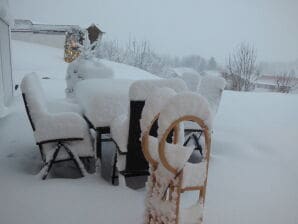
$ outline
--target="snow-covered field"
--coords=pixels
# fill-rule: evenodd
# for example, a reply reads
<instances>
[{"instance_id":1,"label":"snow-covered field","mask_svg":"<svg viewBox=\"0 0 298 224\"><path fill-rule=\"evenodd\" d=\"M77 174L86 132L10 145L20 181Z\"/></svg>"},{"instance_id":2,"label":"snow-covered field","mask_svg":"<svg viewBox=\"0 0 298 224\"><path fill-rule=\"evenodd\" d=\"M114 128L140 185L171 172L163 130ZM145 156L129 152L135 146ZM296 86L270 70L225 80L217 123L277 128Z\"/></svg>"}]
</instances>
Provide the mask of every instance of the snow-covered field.
<instances>
[{"instance_id":1,"label":"snow-covered field","mask_svg":"<svg viewBox=\"0 0 298 224\"><path fill-rule=\"evenodd\" d=\"M296 224L298 220L298 112L298 95L288 95L272 93L242 93L225 91L222 100L215 122L212 146L212 156L210 166L204 224L267 224ZM111 186L98 175L93 175L80 179L48 179L43 181L34 176L40 169L41 161L38 150L34 144L33 135L18 92L16 98L11 108L12 114L0 120L0 224L33 224L100 223L109 224L124 223L137 224L142 223L142 217L144 206L145 189L133 190L127 188ZM62 98L64 94L65 82L64 78L67 64L63 62L63 54L62 50L31 44L13 41L13 59L15 82L19 82L24 73L34 71L51 78L41 80L49 96Z\"/></svg>"}]
</instances>

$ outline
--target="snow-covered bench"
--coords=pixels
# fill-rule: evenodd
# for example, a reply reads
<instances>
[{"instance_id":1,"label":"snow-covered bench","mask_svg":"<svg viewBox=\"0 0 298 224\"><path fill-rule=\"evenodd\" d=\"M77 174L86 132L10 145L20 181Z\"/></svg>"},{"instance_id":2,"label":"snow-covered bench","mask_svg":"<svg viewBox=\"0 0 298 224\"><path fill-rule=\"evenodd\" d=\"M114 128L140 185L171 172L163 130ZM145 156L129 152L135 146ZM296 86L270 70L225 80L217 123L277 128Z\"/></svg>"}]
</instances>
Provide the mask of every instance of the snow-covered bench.
<instances>
[{"instance_id":1,"label":"snow-covered bench","mask_svg":"<svg viewBox=\"0 0 298 224\"><path fill-rule=\"evenodd\" d=\"M32 128L33 130L36 143L39 147L44 165L42 172L42 178L45 179L52 167L53 163L70 160L73 160L83 176L85 174L85 169L80 159L81 158L86 158L90 159L94 158L94 153L88 127L84 119L78 114L79 110L77 105L68 102L58 101L51 101L47 100L40 83L39 79L35 73L31 73L26 75L23 79L21 85L21 89L26 111Z\"/></svg>"}]
</instances>

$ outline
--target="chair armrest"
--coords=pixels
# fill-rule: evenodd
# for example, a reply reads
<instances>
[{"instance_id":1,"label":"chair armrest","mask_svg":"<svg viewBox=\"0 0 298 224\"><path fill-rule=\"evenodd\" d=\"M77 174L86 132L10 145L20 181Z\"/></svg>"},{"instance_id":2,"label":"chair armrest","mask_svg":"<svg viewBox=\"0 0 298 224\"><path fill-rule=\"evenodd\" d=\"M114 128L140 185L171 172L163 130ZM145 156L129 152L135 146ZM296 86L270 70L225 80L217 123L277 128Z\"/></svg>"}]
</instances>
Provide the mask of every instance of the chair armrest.
<instances>
[{"instance_id":1,"label":"chair armrest","mask_svg":"<svg viewBox=\"0 0 298 224\"><path fill-rule=\"evenodd\" d=\"M128 115L120 115L120 116L114 119L111 123L110 129L111 131L111 136L116 144L117 144L119 150L121 154L125 154L127 151L129 124L129 120L127 116Z\"/></svg>"},{"instance_id":2,"label":"chair armrest","mask_svg":"<svg viewBox=\"0 0 298 224\"><path fill-rule=\"evenodd\" d=\"M52 139L46 140L39 142L38 142L35 144L40 145L50 143L56 143L60 142L61 143L66 142L81 141L85 139L81 138L61 138L59 139Z\"/></svg>"},{"instance_id":3,"label":"chair armrest","mask_svg":"<svg viewBox=\"0 0 298 224\"><path fill-rule=\"evenodd\" d=\"M85 121L79 114L71 112L65 112L63 113L53 114L49 114L44 115L37 120L36 125L35 137L37 142L43 142L51 140L59 139L80 138L84 138L84 134L88 131L88 127Z\"/></svg>"}]
</instances>

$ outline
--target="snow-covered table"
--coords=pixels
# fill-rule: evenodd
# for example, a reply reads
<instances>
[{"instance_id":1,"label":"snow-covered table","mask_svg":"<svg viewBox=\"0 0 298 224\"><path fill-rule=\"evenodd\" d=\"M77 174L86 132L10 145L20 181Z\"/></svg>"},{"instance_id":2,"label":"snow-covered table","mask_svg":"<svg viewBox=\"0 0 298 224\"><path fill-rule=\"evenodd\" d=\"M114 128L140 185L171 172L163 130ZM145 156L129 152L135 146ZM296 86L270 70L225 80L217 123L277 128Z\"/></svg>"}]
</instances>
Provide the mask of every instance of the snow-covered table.
<instances>
[{"instance_id":1,"label":"snow-covered table","mask_svg":"<svg viewBox=\"0 0 298 224\"><path fill-rule=\"evenodd\" d=\"M97 136L97 155L101 159L102 135L110 133L110 127L112 120L122 114L127 114L129 106L129 89L134 80L120 79L88 79L77 83L75 90L75 96L79 105L82 109L85 117L88 122L93 129L96 130Z\"/></svg>"},{"instance_id":2,"label":"snow-covered table","mask_svg":"<svg viewBox=\"0 0 298 224\"><path fill-rule=\"evenodd\" d=\"M105 127L109 127L111 123L114 118L120 115L128 112L129 98L129 89L130 85L135 81L133 80L109 79L88 79L77 83L75 90L75 95L79 105L82 107L84 114L93 126L94 128Z\"/></svg>"}]
</instances>

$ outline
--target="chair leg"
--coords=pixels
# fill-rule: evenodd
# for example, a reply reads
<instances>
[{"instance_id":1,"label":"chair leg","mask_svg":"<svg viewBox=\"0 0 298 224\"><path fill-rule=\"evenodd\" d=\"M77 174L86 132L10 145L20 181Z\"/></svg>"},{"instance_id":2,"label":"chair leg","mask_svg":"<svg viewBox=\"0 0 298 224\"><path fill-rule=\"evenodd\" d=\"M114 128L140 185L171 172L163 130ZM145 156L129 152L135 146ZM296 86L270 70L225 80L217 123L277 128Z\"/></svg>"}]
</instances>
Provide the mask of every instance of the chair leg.
<instances>
[{"instance_id":1,"label":"chair leg","mask_svg":"<svg viewBox=\"0 0 298 224\"><path fill-rule=\"evenodd\" d=\"M199 142L199 140L201 136L201 135L200 133L199 137L194 134L192 135L196 145L196 149L198 149L201 155L203 155L203 151L202 147Z\"/></svg>"},{"instance_id":2,"label":"chair leg","mask_svg":"<svg viewBox=\"0 0 298 224\"><path fill-rule=\"evenodd\" d=\"M65 144L62 144L63 147L69 155L70 157L74 162L76 166L79 170L81 174L82 177L86 176L87 172L84 165L81 161L79 157L72 152Z\"/></svg>"},{"instance_id":3,"label":"chair leg","mask_svg":"<svg viewBox=\"0 0 298 224\"><path fill-rule=\"evenodd\" d=\"M116 174L117 166L116 168L117 158L117 152L115 152L113 165L112 178L112 185L115 185L115 179L117 178Z\"/></svg>"},{"instance_id":4,"label":"chair leg","mask_svg":"<svg viewBox=\"0 0 298 224\"><path fill-rule=\"evenodd\" d=\"M46 161L45 167L46 167L43 176L42 174L42 179L45 180L47 178L48 174L50 171L54 162L55 161L58 154L60 150L61 146L61 144L58 144L58 145L51 159L47 162Z\"/></svg>"}]
</instances>

